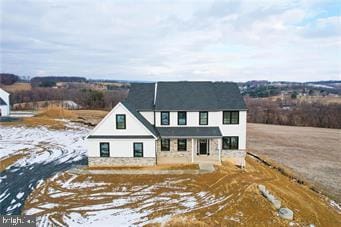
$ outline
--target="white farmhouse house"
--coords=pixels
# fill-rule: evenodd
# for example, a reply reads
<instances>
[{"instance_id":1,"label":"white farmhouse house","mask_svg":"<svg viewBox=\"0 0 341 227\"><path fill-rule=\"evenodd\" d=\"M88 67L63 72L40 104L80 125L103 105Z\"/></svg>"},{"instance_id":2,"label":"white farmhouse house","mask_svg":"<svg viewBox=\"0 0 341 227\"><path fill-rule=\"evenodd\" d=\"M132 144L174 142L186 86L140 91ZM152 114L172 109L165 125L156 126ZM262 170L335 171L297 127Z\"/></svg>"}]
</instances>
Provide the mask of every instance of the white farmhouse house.
<instances>
[{"instance_id":1,"label":"white farmhouse house","mask_svg":"<svg viewBox=\"0 0 341 227\"><path fill-rule=\"evenodd\" d=\"M219 163L226 158L239 165L243 165L245 156L246 142L246 125L247 109L237 85L229 82L158 82L156 83L139 83L131 84L130 90L126 100L117 104L111 111L92 131L87 137L88 158L90 166L152 165L170 163L193 163L208 162Z\"/></svg>"},{"instance_id":2,"label":"white farmhouse house","mask_svg":"<svg viewBox=\"0 0 341 227\"><path fill-rule=\"evenodd\" d=\"M10 113L10 105L9 96L10 94L5 91L4 90L0 88L0 117L3 116L8 116Z\"/></svg>"}]
</instances>

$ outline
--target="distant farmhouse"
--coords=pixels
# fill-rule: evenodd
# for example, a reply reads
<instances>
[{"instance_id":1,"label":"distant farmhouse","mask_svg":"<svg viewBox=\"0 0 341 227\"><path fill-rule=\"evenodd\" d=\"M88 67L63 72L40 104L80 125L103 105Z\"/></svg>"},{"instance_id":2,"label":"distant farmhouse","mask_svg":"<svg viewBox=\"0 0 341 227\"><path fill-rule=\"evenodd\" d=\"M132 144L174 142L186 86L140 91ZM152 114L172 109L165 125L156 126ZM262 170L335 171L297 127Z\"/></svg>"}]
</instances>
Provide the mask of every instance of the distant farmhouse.
<instances>
[{"instance_id":1,"label":"distant farmhouse","mask_svg":"<svg viewBox=\"0 0 341 227\"><path fill-rule=\"evenodd\" d=\"M140 83L132 84L127 99L117 104L112 110L93 130L87 137L88 160L90 166L152 165L174 163L199 163L206 162L219 163L223 160L229 160L242 167L245 162L247 109L236 83L224 82L158 82L156 83Z\"/></svg>"},{"instance_id":2,"label":"distant farmhouse","mask_svg":"<svg viewBox=\"0 0 341 227\"><path fill-rule=\"evenodd\" d=\"M0 88L0 117L3 116L8 116L10 113L10 105L9 96L10 94L5 91L4 90Z\"/></svg>"}]
</instances>

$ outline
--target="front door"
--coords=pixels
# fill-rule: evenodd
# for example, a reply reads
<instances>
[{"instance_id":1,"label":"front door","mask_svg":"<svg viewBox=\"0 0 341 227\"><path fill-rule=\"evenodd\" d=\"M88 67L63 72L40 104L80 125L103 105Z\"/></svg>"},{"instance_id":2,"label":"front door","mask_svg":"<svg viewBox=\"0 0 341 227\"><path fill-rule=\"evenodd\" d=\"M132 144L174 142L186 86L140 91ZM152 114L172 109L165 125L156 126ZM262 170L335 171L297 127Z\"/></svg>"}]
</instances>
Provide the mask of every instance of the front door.
<instances>
[{"instance_id":1,"label":"front door","mask_svg":"<svg viewBox=\"0 0 341 227\"><path fill-rule=\"evenodd\" d=\"M199 139L199 154L202 155L207 155L208 148L208 144L207 139Z\"/></svg>"}]
</instances>

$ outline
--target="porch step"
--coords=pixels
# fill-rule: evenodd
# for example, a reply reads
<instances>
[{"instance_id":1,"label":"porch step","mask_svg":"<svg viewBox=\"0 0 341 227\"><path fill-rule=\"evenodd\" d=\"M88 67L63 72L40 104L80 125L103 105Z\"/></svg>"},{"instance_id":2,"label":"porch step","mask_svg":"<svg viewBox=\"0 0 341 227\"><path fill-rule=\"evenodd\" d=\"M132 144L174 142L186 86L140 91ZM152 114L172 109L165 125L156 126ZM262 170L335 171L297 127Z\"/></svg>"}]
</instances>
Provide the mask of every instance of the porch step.
<instances>
[{"instance_id":1,"label":"porch step","mask_svg":"<svg viewBox=\"0 0 341 227\"><path fill-rule=\"evenodd\" d=\"M213 172L215 169L213 164L211 163L199 163L199 165L200 171L207 172Z\"/></svg>"}]
</instances>

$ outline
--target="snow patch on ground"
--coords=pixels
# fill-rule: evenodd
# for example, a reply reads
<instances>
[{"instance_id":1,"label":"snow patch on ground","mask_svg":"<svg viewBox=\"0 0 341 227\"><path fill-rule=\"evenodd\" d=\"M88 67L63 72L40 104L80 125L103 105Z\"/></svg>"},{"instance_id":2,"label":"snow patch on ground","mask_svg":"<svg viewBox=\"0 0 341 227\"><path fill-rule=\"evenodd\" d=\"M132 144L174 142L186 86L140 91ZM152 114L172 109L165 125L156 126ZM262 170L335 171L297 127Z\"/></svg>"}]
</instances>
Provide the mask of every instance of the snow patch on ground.
<instances>
[{"instance_id":1,"label":"snow patch on ground","mask_svg":"<svg viewBox=\"0 0 341 227\"><path fill-rule=\"evenodd\" d=\"M17 194L16 197L17 199L21 199L24 195L26 193L23 192L21 192Z\"/></svg>"},{"instance_id":2,"label":"snow patch on ground","mask_svg":"<svg viewBox=\"0 0 341 227\"><path fill-rule=\"evenodd\" d=\"M89 128L65 121L67 128L64 130L52 130L45 127L37 127L33 128L0 126L0 161L17 154L24 155L7 167L1 174L0 181L2 187L0 192L1 212L4 214L11 214L20 212L20 209L24 203L26 197L34 187L38 187L43 183L43 179L50 176L50 172L54 170L59 171L85 158L86 150L84 140L90 129ZM15 181L11 180L15 177Z\"/></svg>"},{"instance_id":3,"label":"snow patch on ground","mask_svg":"<svg viewBox=\"0 0 341 227\"><path fill-rule=\"evenodd\" d=\"M56 161L60 163L80 160L86 151L83 138L87 134L90 129L79 126L72 123L68 123L68 129L64 130L51 130L45 127L30 128L22 127L0 127L0 159L6 158L7 156L12 155L21 151L27 151L28 157L23 158L14 163L15 166L28 166L37 163L48 163Z\"/></svg>"},{"instance_id":4,"label":"snow patch on ground","mask_svg":"<svg viewBox=\"0 0 341 227\"><path fill-rule=\"evenodd\" d=\"M337 210L338 213L341 213L341 204L339 204L333 200L330 200L330 205Z\"/></svg>"}]
</instances>

